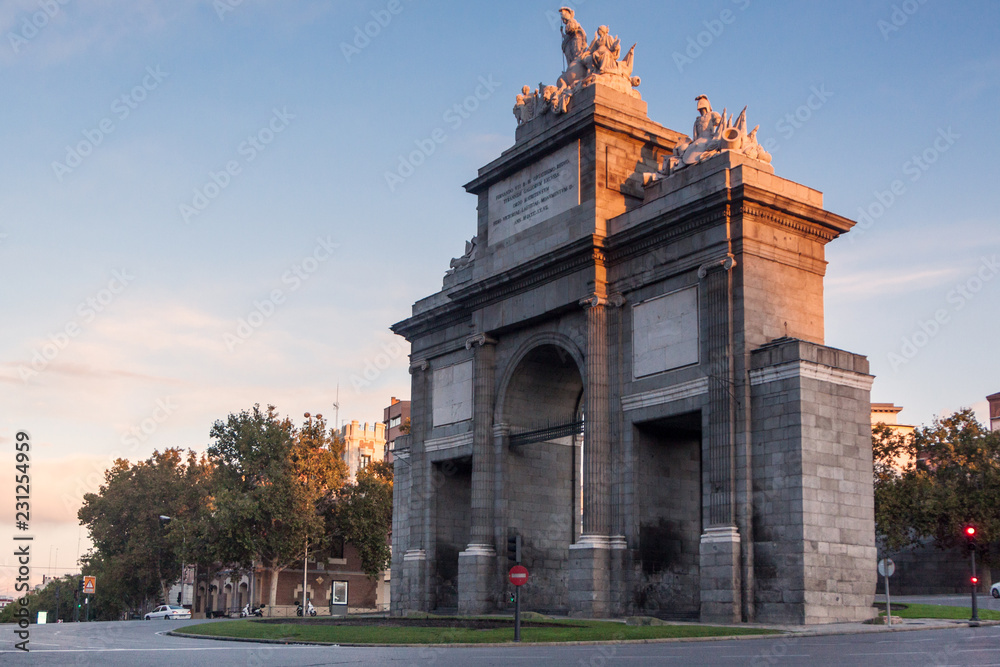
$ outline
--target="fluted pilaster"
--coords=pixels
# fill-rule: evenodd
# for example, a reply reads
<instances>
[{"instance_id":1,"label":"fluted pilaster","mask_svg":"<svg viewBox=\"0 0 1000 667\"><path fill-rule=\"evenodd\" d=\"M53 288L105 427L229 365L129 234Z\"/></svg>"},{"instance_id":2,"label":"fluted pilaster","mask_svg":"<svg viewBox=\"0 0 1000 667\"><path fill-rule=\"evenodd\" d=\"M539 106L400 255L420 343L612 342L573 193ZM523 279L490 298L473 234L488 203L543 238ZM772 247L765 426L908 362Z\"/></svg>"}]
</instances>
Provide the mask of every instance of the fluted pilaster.
<instances>
[{"instance_id":1,"label":"fluted pilaster","mask_svg":"<svg viewBox=\"0 0 1000 667\"><path fill-rule=\"evenodd\" d=\"M484 334L478 334L467 339L466 347L474 350L473 402L473 466L471 484L471 515L470 547L474 545L492 548L494 539L494 517L495 491L494 487L495 467L493 424L493 414L495 399L495 349L497 341Z\"/></svg>"},{"instance_id":2,"label":"fluted pilaster","mask_svg":"<svg viewBox=\"0 0 1000 667\"><path fill-rule=\"evenodd\" d=\"M610 531L609 483L610 477L610 432L607 315L606 299L595 294L580 301L586 312L587 326L584 451L584 502L583 535L607 536Z\"/></svg>"},{"instance_id":3,"label":"fluted pilaster","mask_svg":"<svg viewBox=\"0 0 1000 667\"><path fill-rule=\"evenodd\" d=\"M709 420L708 429L710 504L708 526L735 526L735 497L734 492L735 470L735 408L732 395L734 386L734 369L732 343L732 269L736 263L730 255L717 261L705 264L699 268L698 274L703 286L708 327Z\"/></svg>"}]
</instances>

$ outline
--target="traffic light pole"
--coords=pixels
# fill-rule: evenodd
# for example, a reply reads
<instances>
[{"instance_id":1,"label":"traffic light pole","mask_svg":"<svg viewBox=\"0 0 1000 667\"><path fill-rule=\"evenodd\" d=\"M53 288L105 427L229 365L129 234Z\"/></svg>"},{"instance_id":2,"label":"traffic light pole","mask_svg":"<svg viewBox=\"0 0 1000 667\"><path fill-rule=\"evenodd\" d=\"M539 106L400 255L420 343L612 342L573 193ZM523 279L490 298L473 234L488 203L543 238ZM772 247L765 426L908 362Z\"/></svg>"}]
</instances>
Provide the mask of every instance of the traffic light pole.
<instances>
[{"instance_id":1,"label":"traffic light pole","mask_svg":"<svg viewBox=\"0 0 1000 667\"><path fill-rule=\"evenodd\" d=\"M972 615L970 622L978 625L980 620L978 616L977 591L976 591L978 580L976 573L976 566L975 549L970 549L971 558L972 574L971 585L972 589L971 593L972 609Z\"/></svg>"}]
</instances>

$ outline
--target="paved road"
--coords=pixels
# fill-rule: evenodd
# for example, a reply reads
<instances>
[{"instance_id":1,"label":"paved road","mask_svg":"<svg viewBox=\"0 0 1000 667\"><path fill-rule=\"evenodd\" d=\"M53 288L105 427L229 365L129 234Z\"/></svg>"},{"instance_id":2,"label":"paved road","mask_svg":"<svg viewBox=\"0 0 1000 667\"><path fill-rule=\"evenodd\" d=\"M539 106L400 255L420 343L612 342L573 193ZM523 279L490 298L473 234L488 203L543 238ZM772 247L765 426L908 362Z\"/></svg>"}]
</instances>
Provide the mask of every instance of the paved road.
<instances>
[{"instance_id":1,"label":"paved road","mask_svg":"<svg viewBox=\"0 0 1000 667\"><path fill-rule=\"evenodd\" d=\"M573 666L720 665L808 665L818 667L840 665L877 665L881 667L947 665L1000 666L1000 626L902 632L878 632L859 635L814 636L725 641L591 646L455 648L365 648L280 646L169 637L162 634L168 629L188 625L189 621L160 621L47 625L31 627L30 655L13 650L13 627L0 625L0 665L112 666L136 665L149 666L205 665L215 667L250 665L265 667L341 665L425 665L467 667L474 665L534 666L539 665Z\"/></svg>"}]
</instances>

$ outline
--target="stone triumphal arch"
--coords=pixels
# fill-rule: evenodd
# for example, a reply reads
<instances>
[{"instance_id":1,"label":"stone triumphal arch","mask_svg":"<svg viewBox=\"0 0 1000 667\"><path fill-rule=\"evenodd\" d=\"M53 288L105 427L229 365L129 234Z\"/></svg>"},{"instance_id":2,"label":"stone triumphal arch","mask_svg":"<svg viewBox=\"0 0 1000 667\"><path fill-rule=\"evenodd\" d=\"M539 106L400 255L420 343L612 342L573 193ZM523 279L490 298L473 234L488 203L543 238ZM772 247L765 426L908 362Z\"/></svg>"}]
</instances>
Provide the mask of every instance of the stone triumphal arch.
<instances>
[{"instance_id":1,"label":"stone triumphal arch","mask_svg":"<svg viewBox=\"0 0 1000 667\"><path fill-rule=\"evenodd\" d=\"M719 621L823 622L866 619L872 614L875 558L867 359L824 345L823 281L825 245L851 229L854 222L823 209L822 193L776 175L745 114L717 113L703 95L691 105L698 115L690 137L649 120L632 72L634 50L622 57L619 40L605 28L589 43L580 22L564 11L566 70L555 84L517 94L515 143L464 187L478 198L478 221L465 255L452 261L441 290L413 305L412 315L392 328L411 343L411 434L396 441L392 581L392 613L443 610L476 613L508 609L506 538L520 535L530 579L521 597L527 609L593 616L640 614Z\"/></svg>"}]
</instances>

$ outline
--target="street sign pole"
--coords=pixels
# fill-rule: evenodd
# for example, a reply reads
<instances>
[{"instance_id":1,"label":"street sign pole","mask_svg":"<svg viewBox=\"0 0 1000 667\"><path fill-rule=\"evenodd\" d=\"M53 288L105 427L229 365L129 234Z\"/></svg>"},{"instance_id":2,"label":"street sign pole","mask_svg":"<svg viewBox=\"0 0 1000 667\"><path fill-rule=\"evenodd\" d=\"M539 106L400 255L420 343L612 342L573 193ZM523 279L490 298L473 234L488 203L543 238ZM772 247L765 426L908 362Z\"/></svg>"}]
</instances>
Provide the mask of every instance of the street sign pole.
<instances>
[{"instance_id":1,"label":"street sign pole","mask_svg":"<svg viewBox=\"0 0 1000 667\"><path fill-rule=\"evenodd\" d=\"M515 587L514 597L515 609L515 627L514 642L520 642L520 587L527 582L529 575L528 570L519 564L511 568L508 575L509 582Z\"/></svg>"},{"instance_id":2,"label":"street sign pole","mask_svg":"<svg viewBox=\"0 0 1000 667\"><path fill-rule=\"evenodd\" d=\"M887 621L887 625L892 626L891 608L891 604L889 588L889 578L893 575L895 568L893 560L886 558L879 561L877 569L879 574L884 575L886 597Z\"/></svg>"},{"instance_id":3,"label":"street sign pole","mask_svg":"<svg viewBox=\"0 0 1000 667\"><path fill-rule=\"evenodd\" d=\"M887 619L887 625L891 627L892 623L891 610L891 603L889 585L889 576L884 576L886 597Z\"/></svg>"},{"instance_id":4,"label":"street sign pole","mask_svg":"<svg viewBox=\"0 0 1000 667\"><path fill-rule=\"evenodd\" d=\"M521 639L520 634L521 627L520 608L520 586L515 587L515 631L514 642L520 642Z\"/></svg>"}]
</instances>

